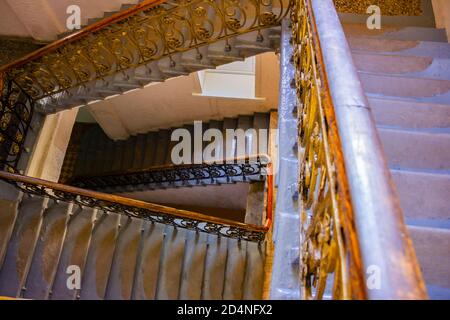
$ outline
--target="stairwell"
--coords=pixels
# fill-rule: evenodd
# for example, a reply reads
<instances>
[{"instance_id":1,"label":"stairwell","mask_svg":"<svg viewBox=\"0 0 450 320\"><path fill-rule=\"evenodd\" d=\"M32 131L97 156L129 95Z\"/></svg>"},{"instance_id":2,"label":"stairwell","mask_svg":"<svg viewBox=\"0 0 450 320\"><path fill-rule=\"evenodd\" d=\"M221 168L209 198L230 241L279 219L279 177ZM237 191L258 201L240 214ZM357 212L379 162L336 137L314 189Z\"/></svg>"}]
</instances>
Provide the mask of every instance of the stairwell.
<instances>
[{"instance_id":1,"label":"stairwell","mask_svg":"<svg viewBox=\"0 0 450 320\"><path fill-rule=\"evenodd\" d=\"M74 172L72 176L62 176L62 181L84 188L114 193L129 192L165 188L186 187L200 185L263 181L264 178L259 171L254 174L219 177L207 177L195 179L180 179L172 181L154 182L140 180L132 177L145 174L145 172L170 170L175 168L171 157L173 148L180 141L171 141L172 132L178 128L163 129L159 131L136 135L128 139L115 141L107 137L99 125L93 124L90 128L86 128L80 139L76 155L70 154L63 167L63 171ZM211 142L203 141L203 134L209 129L217 129L223 134L223 142L216 151L218 158L225 160L237 157L236 140L226 143L226 129L238 130L242 128L246 141L245 156L264 155L268 153L269 127L270 113L256 113L252 115L243 115L236 118L228 118L221 120L214 120L202 124L197 133L194 132L194 124L187 124L182 127L190 133L192 147L190 157L192 164L196 158L205 163L213 159L203 159L203 150ZM203 143L200 150L194 149L194 140L197 134Z\"/></svg>"},{"instance_id":2,"label":"stairwell","mask_svg":"<svg viewBox=\"0 0 450 320\"><path fill-rule=\"evenodd\" d=\"M369 31L365 25L348 24L344 22L343 26L351 48L355 65L372 110L383 145L389 166L397 188L409 231L412 237L427 287L431 299L450 299L450 213L448 200L450 196L450 130L450 45L447 41L445 30L422 27L384 27L380 30Z\"/></svg>"},{"instance_id":3,"label":"stairwell","mask_svg":"<svg viewBox=\"0 0 450 320\"><path fill-rule=\"evenodd\" d=\"M261 299L264 277L265 242L242 241L129 217L121 214L84 207L74 206L65 202L57 202L38 196L30 196L17 191L14 187L2 181L0 249L0 295L36 299ZM67 285L67 280L70 275L70 265L81 269L81 289L75 289Z\"/></svg>"}]
</instances>

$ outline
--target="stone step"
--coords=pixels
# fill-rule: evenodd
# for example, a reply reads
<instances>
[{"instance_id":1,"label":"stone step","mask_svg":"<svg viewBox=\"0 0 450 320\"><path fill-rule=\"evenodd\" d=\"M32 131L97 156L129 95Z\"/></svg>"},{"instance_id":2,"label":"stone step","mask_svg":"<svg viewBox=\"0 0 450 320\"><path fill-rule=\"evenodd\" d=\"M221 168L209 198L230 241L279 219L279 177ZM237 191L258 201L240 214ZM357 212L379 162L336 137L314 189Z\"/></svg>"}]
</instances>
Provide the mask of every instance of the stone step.
<instances>
[{"instance_id":1,"label":"stone step","mask_svg":"<svg viewBox=\"0 0 450 320\"><path fill-rule=\"evenodd\" d=\"M406 41L398 40L376 39L368 37L351 37L347 39L352 52L368 52L382 54L425 57L446 59L450 59L450 44L441 42L419 41Z\"/></svg>"},{"instance_id":2,"label":"stone step","mask_svg":"<svg viewBox=\"0 0 450 320\"><path fill-rule=\"evenodd\" d=\"M377 74L387 74L398 75L431 79L450 80L450 59L444 59L424 57L393 55L386 55L363 53L353 53L353 59L356 66L359 71L367 72Z\"/></svg>"},{"instance_id":3,"label":"stone step","mask_svg":"<svg viewBox=\"0 0 450 320\"><path fill-rule=\"evenodd\" d=\"M424 27L405 27L382 25L381 29L368 29L366 24L343 23L343 28L347 37L362 37L379 38L391 40L418 41L447 42L447 37L445 29L430 28Z\"/></svg>"},{"instance_id":4,"label":"stone step","mask_svg":"<svg viewBox=\"0 0 450 320\"><path fill-rule=\"evenodd\" d=\"M450 128L450 105L446 105L416 102L409 100L403 100L397 97L393 97L389 98L385 97L379 97L368 95L369 103L376 122L379 125L395 126L409 128Z\"/></svg>"},{"instance_id":5,"label":"stone step","mask_svg":"<svg viewBox=\"0 0 450 320\"><path fill-rule=\"evenodd\" d=\"M383 127L379 126L378 130L388 162L391 168L400 168L404 169L409 168L439 170L450 170L450 152L446 152L450 149L450 131L447 129L437 130L408 130L392 127Z\"/></svg>"},{"instance_id":6,"label":"stone step","mask_svg":"<svg viewBox=\"0 0 450 320\"><path fill-rule=\"evenodd\" d=\"M450 210L449 206L450 192L450 172L445 174L441 174L433 172L404 170L393 169L391 172L397 188L404 214L407 219L415 219L419 222L425 219L433 219L438 222L448 220L450 223Z\"/></svg>"},{"instance_id":7,"label":"stone step","mask_svg":"<svg viewBox=\"0 0 450 320\"><path fill-rule=\"evenodd\" d=\"M430 286L435 286L448 289L450 288L450 229L444 229L409 226L409 232L413 241L417 257L418 258L425 281ZM450 295L446 295L446 299L450 299ZM434 298L429 291L430 298Z\"/></svg>"},{"instance_id":8,"label":"stone step","mask_svg":"<svg viewBox=\"0 0 450 320\"><path fill-rule=\"evenodd\" d=\"M447 94L450 93L450 81L446 80L440 80L421 78L378 74L363 72L358 72L364 89L368 93L389 96L417 98L427 99L431 100L439 98L444 100L450 104L450 99L447 100Z\"/></svg>"}]
</instances>

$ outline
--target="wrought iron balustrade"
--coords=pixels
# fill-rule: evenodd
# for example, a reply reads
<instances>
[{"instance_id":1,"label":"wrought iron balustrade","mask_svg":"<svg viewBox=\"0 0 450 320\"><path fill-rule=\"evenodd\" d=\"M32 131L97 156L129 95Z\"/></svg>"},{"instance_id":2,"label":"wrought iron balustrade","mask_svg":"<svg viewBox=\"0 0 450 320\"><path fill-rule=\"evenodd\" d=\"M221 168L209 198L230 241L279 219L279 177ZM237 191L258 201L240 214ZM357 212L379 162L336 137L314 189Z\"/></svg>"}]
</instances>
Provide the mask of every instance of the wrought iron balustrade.
<instances>
[{"instance_id":1,"label":"wrought iron balustrade","mask_svg":"<svg viewBox=\"0 0 450 320\"><path fill-rule=\"evenodd\" d=\"M336 299L421 299L426 297L426 293L418 264L402 218L402 213L365 95L362 89L333 0L293 0L290 17L292 29L293 62L295 70L295 80L292 84L297 96L300 215L300 268L301 294L303 299L322 299L326 295ZM380 271L381 288L373 289L366 287L366 271L373 265ZM359 4L355 1L347 3Z\"/></svg>"},{"instance_id":2,"label":"wrought iron balustrade","mask_svg":"<svg viewBox=\"0 0 450 320\"><path fill-rule=\"evenodd\" d=\"M24 148L25 139L28 132L33 114L33 101L14 81L8 80L3 86L1 76L0 79L0 170L6 170L10 172L16 172L19 160Z\"/></svg>"},{"instance_id":3,"label":"wrought iron balustrade","mask_svg":"<svg viewBox=\"0 0 450 320\"><path fill-rule=\"evenodd\" d=\"M135 170L97 175L91 175L75 176L66 183L83 188L95 190L101 190L105 188L148 185L173 185L179 183L182 185L187 183L200 184L203 182L209 182L213 183L219 179L226 179L232 181L233 178L240 178L244 181L252 178L260 180L265 179L270 161L268 156L264 155L253 157L248 157L241 159L233 159L216 162L207 162L200 164L171 165L152 167L147 169Z\"/></svg>"},{"instance_id":4,"label":"wrought iron balustrade","mask_svg":"<svg viewBox=\"0 0 450 320\"><path fill-rule=\"evenodd\" d=\"M250 32L279 25L289 9L289 0L248 0L243 2L230 0L184 0L172 1L148 0L136 6L84 29L66 38L51 44L0 69L7 79L13 80L34 100L50 97L95 80L99 80L111 75L167 57L171 58L174 54L187 51L222 40L227 42L225 50L231 51L228 39ZM202 56L199 50L196 58L201 60ZM257 41L263 41L261 33ZM170 64L174 65L176 61L172 60Z\"/></svg>"},{"instance_id":5,"label":"wrought iron balustrade","mask_svg":"<svg viewBox=\"0 0 450 320\"><path fill-rule=\"evenodd\" d=\"M266 220L264 225L258 226L210 216L194 212L172 208L165 206L113 195L92 191L21 175L0 171L0 179L15 186L26 194L34 196L45 197L58 201L70 202L76 205L90 207L108 212L112 212L163 224L170 225L176 228L183 228L236 239L255 242L264 241L266 233L270 230L272 222L272 177L270 174L267 180L268 196L266 208Z\"/></svg>"}]
</instances>

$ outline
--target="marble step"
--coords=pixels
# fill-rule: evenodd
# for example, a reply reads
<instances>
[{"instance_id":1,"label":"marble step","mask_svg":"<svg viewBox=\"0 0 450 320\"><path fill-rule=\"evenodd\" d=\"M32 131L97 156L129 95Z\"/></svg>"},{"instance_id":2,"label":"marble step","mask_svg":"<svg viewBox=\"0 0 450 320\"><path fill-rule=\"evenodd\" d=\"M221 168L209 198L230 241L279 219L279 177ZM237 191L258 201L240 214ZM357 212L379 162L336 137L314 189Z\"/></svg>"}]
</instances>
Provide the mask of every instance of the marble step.
<instances>
[{"instance_id":1,"label":"marble step","mask_svg":"<svg viewBox=\"0 0 450 320\"><path fill-rule=\"evenodd\" d=\"M392 127L379 126L378 130L388 162L391 168L410 168L430 170L450 170L450 152L446 152L450 149L450 129L423 130L409 130Z\"/></svg>"},{"instance_id":2,"label":"marble step","mask_svg":"<svg viewBox=\"0 0 450 320\"><path fill-rule=\"evenodd\" d=\"M381 54L385 54L407 56L429 57L433 58L450 59L450 43L423 41L407 41L383 39L375 39L368 37L351 37L347 39L352 52L368 52Z\"/></svg>"},{"instance_id":3,"label":"marble step","mask_svg":"<svg viewBox=\"0 0 450 320\"><path fill-rule=\"evenodd\" d=\"M442 294L446 294L445 298L450 299L450 269L450 229L438 228L429 228L425 227L409 226L409 232L414 244L417 257L419 261L424 279L428 286L441 288L429 291L430 299L439 298L443 299Z\"/></svg>"},{"instance_id":4,"label":"marble step","mask_svg":"<svg viewBox=\"0 0 450 320\"><path fill-rule=\"evenodd\" d=\"M358 24L344 23L343 26L344 31L347 37L362 37L379 38L393 40L416 41L447 42L447 37L445 29L430 28L424 27L405 27L382 25L380 29L374 29L372 30L368 29L366 24Z\"/></svg>"},{"instance_id":5,"label":"marble step","mask_svg":"<svg viewBox=\"0 0 450 320\"><path fill-rule=\"evenodd\" d=\"M388 74L431 79L450 80L450 59L443 59L435 58L410 56L392 55L385 55L366 53L353 53L353 59L358 70L360 71L377 74Z\"/></svg>"},{"instance_id":6,"label":"marble step","mask_svg":"<svg viewBox=\"0 0 450 320\"><path fill-rule=\"evenodd\" d=\"M450 128L450 105L416 102L418 101L405 100L398 97L380 97L369 95L368 96L369 103L376 122L379 125L395 126L407 128Z\"/></svg>"},{"instance_id":7,"label":"marble step","mask_svg":"<svg viewBox=\"0 0 450 320\"><path fill-rule=\"evenodd\" d=\"M450 192L450 172L445 173L441 173L429 171L419 171L392 169L391 171L400 199L401 204L404 214L407 219L414 219L418 223L426 219L435 221L435 223L444 222L450 222L450 210L449 206ZM433 221L426 221L429 223L433 223Z\"/></svg>"}]
</instances>

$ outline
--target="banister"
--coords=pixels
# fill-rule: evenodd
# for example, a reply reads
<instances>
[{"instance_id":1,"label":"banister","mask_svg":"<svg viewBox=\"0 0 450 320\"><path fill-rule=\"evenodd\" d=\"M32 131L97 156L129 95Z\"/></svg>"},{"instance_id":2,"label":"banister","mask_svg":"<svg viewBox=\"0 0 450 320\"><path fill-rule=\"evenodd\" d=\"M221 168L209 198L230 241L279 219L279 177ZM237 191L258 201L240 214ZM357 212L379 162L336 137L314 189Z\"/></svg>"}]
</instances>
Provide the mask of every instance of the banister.
<instances>
[{"instance_id":1,"label":"banister","mask_svg":"<svg viewBox=\"0 0 450 320\"><path fill-rule=\"evenodd\" d=\"M203 232L249 241L264 241L265 235L271 227L272 217L271 207L267 207L266 223L262 226L248 224L226 219L214 217L191 211L183 210L115 195L88 190L44 180L12 173L4 171L0 171L0 179L13 184L22 191L29 194L41 196L63 201L72 202L78 205L91 207L114 212L161 223L172 225L176 227L191 229ZM271 189L271 185L268 192L271 194L267 197L272 200Z\"/></svg>"},{"instance_id":2,"label":"banister","mask_svg":"<svg viewBox=\"0 0 450 320\"><path fill-rule=\"evenodd\" d=\"M105 186L111 187L121 185L136 185L154 183L169 183L192 181L198 181L208 179L217 179L227 177L235 177L240 176L244 177L253 176L262 176L266 175L270 161L270 157L265 154L261 154L242 157L235 157L217 161L205 161L199 164L181 164L177 165L171 164L152 166L147 168L137 169L132 169L102 173L94 175L85 174L81 175L76 175L68 179L67 183L76 186L90 188L101 188Z\"/></svg>"},{"instance_id":3,"label":"banister","mask_svg":"<svg viewBox=\"0 0 450 320\"><path fill-rule=\"evenodd\" d=\"M0 67L0 74L10 69L19 67L31 60L37 59L54 50L62 46L77 40L101 29L109 25L130 17L143 11L163 3L168 0L143 0L143 1L125 10L116 13L106 18L102 19L79 30L61 39L59 39L49 44L18 59Z\"/></svg>"},{"instance_id":4,"label":"banister","mask_svg":"<svg viewBox=\"0 0 450 320\"><path fill-rule=\"evenodd\" d=\"M21 190L26 193L74 203L82 206L86 206L119 213L156 222L172 225L176 227L191 229L203 232L249 241L263 241L267 232L271 228L272 215L271 210L267 212L267 217L266 222L263 226L259 226L210 216L195 212L173 208L161 205L104 193L79 188L31 177L11 173L4 171L0 171L0 179L13 184Z\"/></svg>"},{"instance_id":5,"label":"banister","mask_svg":"<svg viewBox=\"0 0 450 320\"><path fill-rule=\"evenodd\" d=\"M366 289L367 299L423 299L427 297L425 286L410 238L407 231L396 190L383 152L382 147L368 102L359 79L345 35L332 0L306 0L310 7L310 14L316 40L315 45L320 62L323 66L324 85L332 103L342 148L354 219L362 262L363 274L369 277L368 271L371 266L375 266L379 271L380 288Z\"/></svg>"},{"instance_id":6,"label":"banister","mask_svg":"<svg viewBox=\"0 0 450 320\"><path fill-rule=\"evenodd\" d=\"M98 81L105 87L110 86L116 74L122 73L123 78L128 78L128 71L138 69L143 72L136 85L141 86L161 78L149 74L155 72L152 63L166 58L169 77L178 66L172 56L192 50L198 50L194 61L201 61L204 57L198 52L199 48L223 40L226 53L230 45L229 39L244 34L278 26L289 10L289 0L279 0L267 2L263 0L256 0L242 3L228 0L206 1L201 0L181 1L146 0L140 4L98 22L36 51L20 59L0 68L7 80L16 82L34 100L45 106L54 103L58 100L76 97L78 88L83 85L83 90L90 98L93 93L87 84L94 84ZM263 41L264 37L255 35L258 41Z\"/></svg>"}]
</instances>

